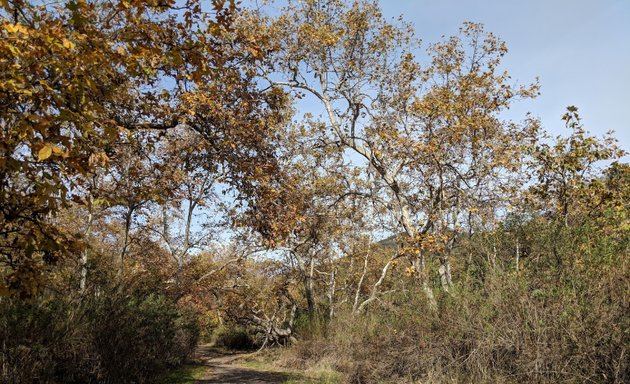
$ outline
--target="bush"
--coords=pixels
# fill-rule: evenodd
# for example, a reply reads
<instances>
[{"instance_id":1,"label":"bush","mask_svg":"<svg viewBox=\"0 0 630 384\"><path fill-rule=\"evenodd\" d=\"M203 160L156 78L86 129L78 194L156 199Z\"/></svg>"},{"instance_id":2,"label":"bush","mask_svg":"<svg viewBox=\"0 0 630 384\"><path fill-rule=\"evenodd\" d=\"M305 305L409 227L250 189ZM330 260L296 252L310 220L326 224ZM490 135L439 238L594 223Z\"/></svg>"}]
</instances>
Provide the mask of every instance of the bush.
<instances>
[{"instance_id":1,"label":"bush","mask_svg":"<svg viewBox=\"0 0 630 384\"><path fill-rule=\"evenodd\" d=\"M153 382L159 373L170 367L180 364L194 349L199 333L194 312L180 312L173 301L159 294L148 294L142 291L111 288L77 301L68 297L40 299L26 302L4 299L0 304L0 341L2 346L0 379L4 383L144 383Z\"/></svg>"},{"instance_id":2,"label":"bush","mask_svg":"<svg viewBox=\"0 0 630 384\"><path fill-rule=\"evenodd\" d=\"M97 304L93 318L94 347L101 361L105 382L117 383L128 382L142 382L152 378L152 374L163 371L168 365L169 361L168 352L171 348L175 337L175 322L177 318L177 312L174 304L168 301L163 297L155 295L150 295L146 297L130 297L106 296L101 300Z\"/></svg>"},{"instance_id":3,"label":"bush","mask_svg":"<svg viewBox=\"0 0 630 384\"><path fill-rule=\"evenodd\" d=\"M450 382L557 383L630 383L630 296L630 266L627 262L628 242L604 237L591 239L583 234L591 230L587 227L557 229L539 227L530 240L527 259L522 260L519 272L509 266L511 252L507 244L496 243L506 263L503 267L483 266L484 272L474 279L457 279L461 283L449 293L436 292L437 310L430 310L421 291L411 289L388 297L388 302L370 307L367 313L357 316L338 311L338 316L329 326L328 337L306 338L290 350L292 356L284 360L302 369L334 362L334 368L344 373L349 383L423 382L432 383Z\"/></svg>"},{"instance_id":4,"label":"bush","mask_svg":"<svg viewBox=\"0 0 630 384\"><path fill-rule=\"evenodd\" d=\"M238 326L226 327L228 326L221 326L214 331L214 346L235 350L250 350L254 348L254 339L245 328Z\"/></svg>"},{"instance_id":5,"label":"bush","mask_svg":"<svg viewBox=\"0 0 630 384\"><path fill-rule=\"evenodd\" d=\"M179 316L174 324L176 329L172 347L170 351L169 363L172 365L181 365L188 357L192 355L196 348L200 338L201 330L199 323L199 316L197 312L189 309L184 309L179 311Z\"/></svg>"}]
</instances>

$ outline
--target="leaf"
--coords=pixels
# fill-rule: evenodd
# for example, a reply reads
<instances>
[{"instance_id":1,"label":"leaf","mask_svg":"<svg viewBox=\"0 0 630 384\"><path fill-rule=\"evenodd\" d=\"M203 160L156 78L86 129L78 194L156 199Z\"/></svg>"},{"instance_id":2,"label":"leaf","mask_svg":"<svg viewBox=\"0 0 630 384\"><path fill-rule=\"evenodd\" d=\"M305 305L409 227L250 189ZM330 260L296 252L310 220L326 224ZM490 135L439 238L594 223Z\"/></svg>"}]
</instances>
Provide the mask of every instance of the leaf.
<instances>
[{"instance_id":1,"label":"leaf","mask_svg":"<svg viewBox=\"0 0 630 384\"><path fill-rule=\"evenodd\" d=\"M4 27L5 30L10 33L14 33L17 32L18 29L16 24L6 24Z\"/></svg>"},{"instance_id":2,"label":"leaf","mask_svg":"<svg viewBox=\"0 0 630 384\"><path fill-rule=\"evenodd\" d=\"M246 49L255 59L260 60L264 57L264 53L263 52L260 48L256 47L253 47L249 46L251 47L246 47Z\"/></svg>"},{"instance_id":3,"label":"leaf","mask_svg":"<svg viewBox=\"0 0 630 384\"><path fill-rule=\"evenodd\" d=\"M69 49L73 49L75 48L75 44L69 40L65 39L63 39L63 43L62 43L64 48Z\"/></svg>"},{"instance_id":4,"label":"leaf","mask_svg":"<svg viewBox=\"0 0 630 384\"><path fill-rule=\"evenodd\" d=\"M52 146L48 144L45 145L39 150L38 155L38 160L41 161L48 159L52 154L53 150Z\"/></svg>"},{"instance_id":5,"label":"leaf","mask_svg":"<svg viewBox=\"0 0 630 384\"><path fill-rule=\"evenodd\" d=\"M4 29L8 32L12 34L17 33L28 34L28 30L22 25L18 23L16 24L6 24L4 25Z\"/></svg>"}]
</instances>

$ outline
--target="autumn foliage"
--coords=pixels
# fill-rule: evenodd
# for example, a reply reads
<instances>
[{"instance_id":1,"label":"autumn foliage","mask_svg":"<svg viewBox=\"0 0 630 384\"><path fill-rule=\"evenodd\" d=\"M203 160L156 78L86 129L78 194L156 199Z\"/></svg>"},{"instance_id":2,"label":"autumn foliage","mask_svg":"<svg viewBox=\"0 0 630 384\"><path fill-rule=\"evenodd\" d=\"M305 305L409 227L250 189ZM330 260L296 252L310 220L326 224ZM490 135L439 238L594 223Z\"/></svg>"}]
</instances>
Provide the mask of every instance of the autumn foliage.
<instances>
[{"instance_id":1,"label":"autumn foliage","mask_svg":"<svg viewBox=\"0 0 630 384\"><path fill-rule=\"evenodd\" d=\"M210 172L219 167L224 168L224 182L236 188L247 198L273 201L278 198L272 188L279 174L271 145L277 124L281 121L285 96L278 90L257 90L252 67L259 54L230 27L235 4L218 1L211 3L210 12L203 11L201 2L187 1L183 6L174 2L118 1L93 2L71 1L55 5L41 5L36 2L14 1L3 4L1 57L2 129L2 160L0 173L2 189L2 252L8 272L1 290L33 295L46 274L41 270L82 246L80 236L61 232L50 218L70 203L86 205L86 194L99 194L89 182L95 175L112 168L128 146L141 144L145 155L150 156L150 147L160 146L164 131L183 125L207 142L206 162Z\"/></svg>"},{"instance_id":2,"label":"autumn foliage","mask_svg":"<svg viewBox=\"0 0 630 384\"><path fill-rule=\"evenodd\" d=\"M387 20L375 1L288 1L279 12L245 6L234 1L40 1L6 0L0 4L0 383L148 383L187 360L200 339L230 348L287 347L275 363L295 368L335 370L348 382L577 382L620 383L630 381L629 221L630 169L612 133L602 138L589 134L574 106L567 107L564 134L553 138L533 115L515 116L507 112L513 104L539 95L539 82L516 84L502 64L508 45L478 23L464 23L458 34L430 44L422 43L405 20Z\"/></svg>"}]
</instances>

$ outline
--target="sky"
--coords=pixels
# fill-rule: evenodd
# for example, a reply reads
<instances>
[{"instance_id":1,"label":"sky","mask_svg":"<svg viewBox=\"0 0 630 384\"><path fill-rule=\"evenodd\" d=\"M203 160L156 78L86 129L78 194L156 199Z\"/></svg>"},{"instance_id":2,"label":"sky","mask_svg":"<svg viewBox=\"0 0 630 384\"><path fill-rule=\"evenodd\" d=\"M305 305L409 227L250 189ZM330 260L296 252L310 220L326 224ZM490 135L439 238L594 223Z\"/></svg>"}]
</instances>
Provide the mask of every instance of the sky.
<instances>
[{"instance_id":1,"label":"sky","mask_svg":"<svg viewBox=\"0 0 630 384\"><path fill-rule=\"evenodd\" d=\"M630 152L630 34L630 0L379 0L385 17L396 17L402 15L405 20L414 24L417 36L423 40L423 46L439 41L442 35L450 36L456 33L464 21L484 23L486 29L506 41L509 51L503 62L515 81L521 84L527 84L539 77L542 93L537 99L517 102L511 110L516 121L528 111L540 118L544 127L554 135L567 132L560 118L569 104L577 106L586 129L599 136L613 129L621 147Z\"/></svg>"}]
</instances>

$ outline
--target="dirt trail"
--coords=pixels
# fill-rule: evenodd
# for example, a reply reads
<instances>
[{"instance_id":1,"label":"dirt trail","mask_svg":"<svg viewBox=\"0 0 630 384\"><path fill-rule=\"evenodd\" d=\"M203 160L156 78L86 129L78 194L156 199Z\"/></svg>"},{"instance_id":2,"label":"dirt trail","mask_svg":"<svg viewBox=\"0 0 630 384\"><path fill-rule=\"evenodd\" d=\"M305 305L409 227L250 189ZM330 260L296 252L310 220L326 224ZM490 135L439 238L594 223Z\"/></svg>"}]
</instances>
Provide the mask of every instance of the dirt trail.
<instances>
[{"instance_id":1,"label":"dirt trail","mask_svg":"<svg viewBox=\"0 0 630 384\"><path fill-rule=\"evenodd\" d=\"M202 380L198 380L196 384L255 384L282 383L290 377L287 373L262 370L254 368L250 368L239 366L237 362L249 354L223 352L214 348L207 346L200 346L196 353L196 358L200 360L204 365L208 367L208 371L206 375Z\"/></svg>"}]
</instances>

